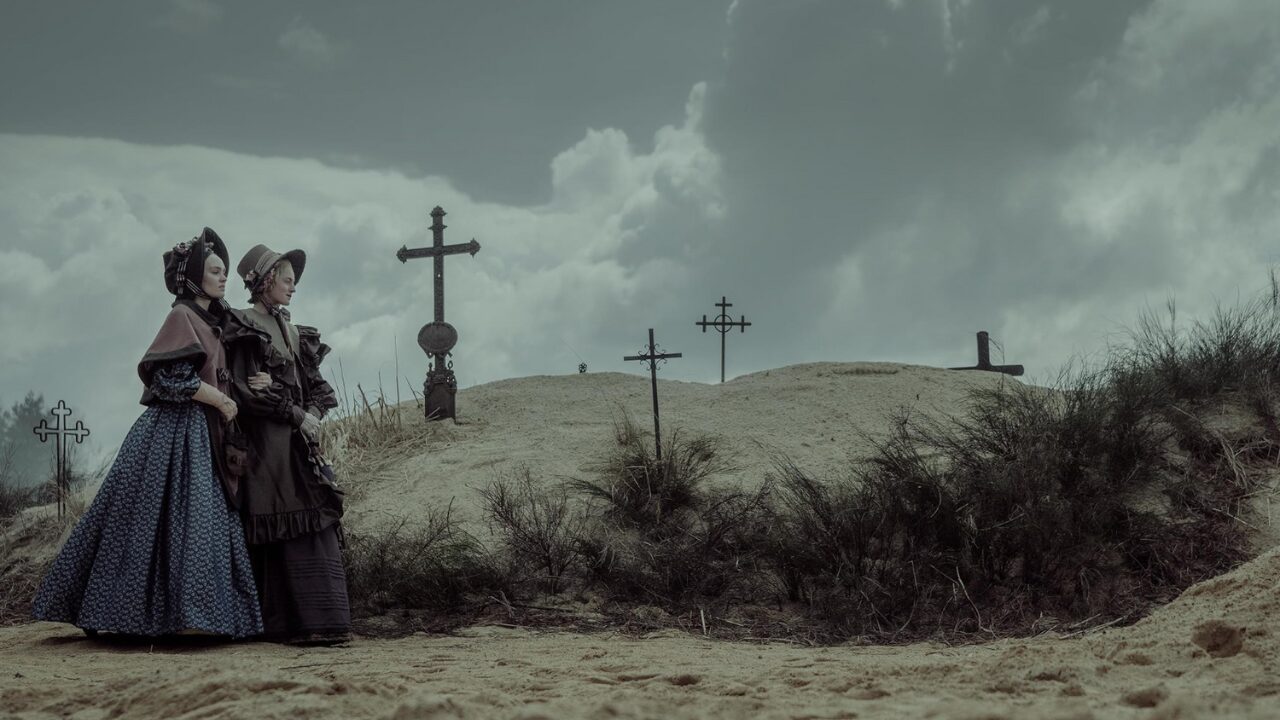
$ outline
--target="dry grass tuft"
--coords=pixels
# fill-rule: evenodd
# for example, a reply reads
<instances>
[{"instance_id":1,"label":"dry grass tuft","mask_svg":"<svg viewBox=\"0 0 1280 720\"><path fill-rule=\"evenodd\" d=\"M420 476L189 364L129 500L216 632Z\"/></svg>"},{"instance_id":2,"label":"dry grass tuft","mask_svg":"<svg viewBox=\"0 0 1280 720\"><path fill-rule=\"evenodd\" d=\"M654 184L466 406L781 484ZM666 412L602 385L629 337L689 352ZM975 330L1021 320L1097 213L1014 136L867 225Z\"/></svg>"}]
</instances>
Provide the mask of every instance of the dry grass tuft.
<instances>
[{"instance_id":1,"label":"dry grass tuft","mask_svg":"<svg viewBox=\"0 0 1280 720\"><path fill-rule=\"evenodd\" d=\"M404 519L376 531L346 531L347 547L346 555L348 590L354 616L377 615L391 609L415 609L437 611L456 611L466 607L474 594L507 589L507 570L495 564L495 558L485 550L479 541L464 529L450 507L428 510L421 520L413 522Z\"/></svg>"},{"instance_id":2,"label":"dry grass tuft","mask_svg":"<svg viewBox=\"0 0 1280 720\"><path fill-rule=\"evenodd\" d=\"M31 622L31 605L39 585L63 540L87 509L87 503L78 495L73 495L68 504L66 517L59 519L54 508L47 506L29 508L9 519L0 532L0 625L6 626Z\"/></svg>"},{"instance_id":3,"label":"dry grass tuft","mask_svg":"<svg viewBox=\"0 0 1280 720\"><path fill-rule=\"evenodd\" d=\"M424 422L420 404L390 404L380 389L371 402L361 386L357 385L357 395L322 423L321 444L339 474L339 479L349 500L357 499L373 485L406 460L454 437L452 426L447 422Z\"/></svg>"},{"instance_id":4,"label":"dry grass tuft","mask_svg":"<svg viewBox=\"0 0 1280 720\"><path fill-rule=\"evenodd\" d=\"M496 480L480 491L483 503L491 528L500 540L518 576L532 576L541 590L554 595L561 591L567 573L580 569L583 558L582 536L587 518L581 507L575 507L565 486L543 487L534 482L527 467L510 479Z\"/></svg>"}]
</instances>

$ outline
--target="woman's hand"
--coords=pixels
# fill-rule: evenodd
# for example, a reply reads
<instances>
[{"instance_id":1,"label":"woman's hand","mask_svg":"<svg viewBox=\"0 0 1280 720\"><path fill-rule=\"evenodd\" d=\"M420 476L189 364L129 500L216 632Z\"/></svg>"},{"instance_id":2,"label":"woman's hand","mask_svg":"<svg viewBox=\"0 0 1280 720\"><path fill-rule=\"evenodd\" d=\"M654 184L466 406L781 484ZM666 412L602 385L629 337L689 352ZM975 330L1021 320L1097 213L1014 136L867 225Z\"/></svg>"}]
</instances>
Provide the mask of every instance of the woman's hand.
<instances>
[{"instance_id":1,"label":"woman's hand","mask_svg":"<svg viewBox=\"0 0 1280 720\"><path fill-rule=\"evenodd\" d=\"M235 418L238 412L238 405L229 397L224 395L216 406L226 422L229 423Z\"/></svg>"},{"instance_id":2,"label":"woman's hand","mask_svg":"<svg viewBox=\"0 0 1280 720\"><path fill-rule=\"evenodd\" d=\"M269 388L272 383L271 376L265 372L259 372L248 377L247 382L250 389L256 391L260 391Z\"/></svg>"},{"instance_id":3,"label":"woman's hand","mask_svg":"<svg viewBox=\"0 0 1280 720\"><path fill-rule=\"evenodd\" d=\"M319 438L320 424L320 420L310 413L305 413L300 429L306 439L312 442L317 442Z\"/></svg>"}]
</instances>

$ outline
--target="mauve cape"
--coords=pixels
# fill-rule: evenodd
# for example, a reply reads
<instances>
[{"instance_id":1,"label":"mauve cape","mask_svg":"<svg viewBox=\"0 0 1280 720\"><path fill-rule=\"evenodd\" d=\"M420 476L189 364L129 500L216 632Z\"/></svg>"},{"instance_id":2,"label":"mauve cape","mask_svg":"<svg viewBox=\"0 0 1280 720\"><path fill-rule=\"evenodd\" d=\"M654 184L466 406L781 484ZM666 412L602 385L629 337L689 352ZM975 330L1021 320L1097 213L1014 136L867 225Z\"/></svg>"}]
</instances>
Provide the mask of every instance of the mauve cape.
<instances>
[{"instance_id":1,"label":"mauve cape","mask_svg":"<svg viewBox=\"0 0 1280 720\"><path fill-rule=\"evenodd\" d=\"M213 304L213 311L207 310L190 300L177 300L137 368L137 372L145 387L140 403L150 406L155 400L150 389L152 374L159 365L180 360L192 363L202 381L229 395L231 390L230 374L227 369L226 356L220 337L224 319L220 304ZM217 408L199 402L207 422L214 465L228 503L234 509L239 509L239 489L237 481L226 472L223 443L225 421Z\"/></svg>"}]
</instances>

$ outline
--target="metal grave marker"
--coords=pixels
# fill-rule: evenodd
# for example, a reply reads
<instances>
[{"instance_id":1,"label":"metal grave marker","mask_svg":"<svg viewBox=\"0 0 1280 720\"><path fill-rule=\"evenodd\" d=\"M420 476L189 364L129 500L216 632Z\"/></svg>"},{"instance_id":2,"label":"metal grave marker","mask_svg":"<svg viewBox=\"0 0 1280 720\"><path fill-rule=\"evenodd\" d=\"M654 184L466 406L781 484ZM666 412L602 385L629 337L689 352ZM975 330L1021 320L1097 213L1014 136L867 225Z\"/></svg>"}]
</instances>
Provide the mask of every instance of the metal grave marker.
<instances>
[{"instance_id":1,"label":"metal grave marker","mask_svg":"<svg viewBox=\"0 0 1280 720\"><path fill-rule=\"evenodd\" d=\"M59 518L64 517L69 494L69 470L67 458L68 444L63 440L73 437L78 445L90 434L89 429L85 428L82 421L77 420L75 428L67 428L66 419L73 411L60 399L57 405L49 412L56 417L56 425L51 427L47 424L47 420L43 419L33 429L34 433L40 437L41 442L47 442L51 435L55 440L55 488Z\"/></svg>"},{"instance_id":2,"label":"metal grave marker","mask_svg":"<svg viewBox=\"0 0 1280 720\"><path fill-rule=\"evenodd\" d=\"M625 361L637 361L648 362L651 378L652 398L655 435L656 459L661 463L661 448L658 398L656 384L656 369L658 362L671 358L683 357L681 353L658 353L654 340L654 332L651 327L648 331L648 338L647 353L643 352L637 355L623 357Z\"/></svg>"},{"instance_id":3,"label":"metal grave marker","mask_svg":"<svg viewBox=\"0 0 1280 720\"><path fill-rule=\"evenodd\" d=\"M989 334L985 331L979 331L977 334L978 362L975 366L947 368L954 370L980 370L1003 373L1013 376L1021 376L1025 370L1022 365L992 365L990 361L989 344Z\"/></svg>"},{"instance_id":4,"label":"metal grave marker","mask_svg":"<svg viewBox=\"0 0 1280 720\"><path fill-rule=\"evenodd\" d=\"M452 361L445 362L459 338L456 329L444 320L444 259L446 255L468 253L473 256L479 251L480 245L474 238L467 244L444 245L443 231L447 226L441 221L446 212L437 205L430 214L432 218L433 243L429 247L410 249L404 245L395 255L404 264L408 259L432 257L434 266L434 320L422 327L418 335L418 344L434 361L433 367L429 368L424 385L424 412L428 420L456 419L455 399L457 386Z\"/></svg>"},{"instance_id":5,"label":"metal grave marker","mask_svg":"<svg viewBox=\"0 0 1280 720\"><path fill-rule=\"evenodd\" d=\"M733 304L727 302L725 296L721 296L723 300L715 305L721 309L721 313L714 321L708 322L706 314L704 314L702 320L695 322L695 325L701 326L704 334L709 326L717 329L721 335L721 384L725 380L725 335L731 328L736 327L740 328L742 333L745 333L745 328L753 324L745 320L744 314L739 321L733 321L724 311Z\"/></svg>"}]
</instances>

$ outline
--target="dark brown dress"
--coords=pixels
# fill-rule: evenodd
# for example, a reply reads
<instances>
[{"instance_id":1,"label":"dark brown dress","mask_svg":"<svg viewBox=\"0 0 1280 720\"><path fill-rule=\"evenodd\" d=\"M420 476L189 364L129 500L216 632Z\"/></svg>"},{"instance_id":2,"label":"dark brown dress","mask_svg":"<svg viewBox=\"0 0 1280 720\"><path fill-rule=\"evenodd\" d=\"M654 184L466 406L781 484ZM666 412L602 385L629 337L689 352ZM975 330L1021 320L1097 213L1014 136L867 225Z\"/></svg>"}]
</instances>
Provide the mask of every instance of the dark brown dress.
<instances>
[{"instance_id":1,"label":"dark brown dress","mask_svg":"<svg viewBox=\"0 0 1280 720\"><path fill-rule=\"evenodd\" d=\"M300 429L306 412L321 417L337 404L333 389L323 378L318 367L329 350L313 327L296 327L283 318L250 310L231 310L222 338L227 350L234 398L239 405L238 423L249 445L249 468L240 488L241 508L268 638L286 640L345 634L349 627L349 608L341 550L342 493L319 460L319 448L305 438ZM272 377L271 387L260 391L250 389L247 378L261 371Z\"/></svg>"}]
</instances>

